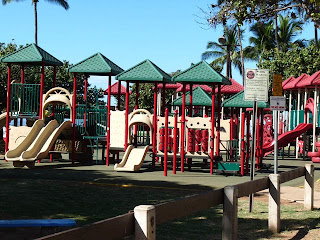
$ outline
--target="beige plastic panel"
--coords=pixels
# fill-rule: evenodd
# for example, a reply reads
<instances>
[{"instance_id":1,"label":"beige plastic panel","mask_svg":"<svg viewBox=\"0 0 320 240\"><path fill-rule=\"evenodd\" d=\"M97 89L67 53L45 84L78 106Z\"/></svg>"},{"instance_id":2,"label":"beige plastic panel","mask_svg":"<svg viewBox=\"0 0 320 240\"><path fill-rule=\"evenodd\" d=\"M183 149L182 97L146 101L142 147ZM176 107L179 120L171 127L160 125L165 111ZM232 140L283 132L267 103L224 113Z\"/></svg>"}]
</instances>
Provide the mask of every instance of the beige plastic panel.
<instances>
[{"instance_id":1,"label":"beige plastic panel","mask_svg":"<svg viewBox=\"0 0 320 240\"><path fill-rule=\"evenodd\" d=\"M129 123L129 133L130 143L132 140L132 126L140 124L145 124L149 127L150 131L150 144L152 144L152 136L153 126L150 117L152 118L152 115L140 114L135 114L131 119Z\"/></svg>"},{"instance_id":2,"label":"beige plastic panel","mask_svg":"<svg viewBox=\"0 0 320 240\"><path fill-rule=\"evenodd\" d=\"M70 109L70 119L72 119L72 94L66 89L60 87L56 87L51 89L43 96L43 106L42 110L43 112L43 116L45 116L45 110L48 105L53 103L54 102L58 102L65 103Z\"/></svg>"},{"instance_id":3,"label":"beige plastic panel","mask_svg":"<svg viewBox=\"0 0 320 240\"><path fill-rule=\"evenodd\" d=\"M20 154L21 156L22 152L27 150L37 137L43 128L44 126L44 121L42 120L37 120L32 127L33 128L25 127L9 127L11 128L10 133L9 150L6 154L5 156L8 161L16 161L20 159ZM22 141L18 145L17 142L20 138ZM28 129L28 134L25 133L24 129ZM16 136L16 139L13 138L13 136Z\"/></svg>"},{"instance_id":4,"label":"beige plastic panel","mask_svg":"<svg viewBox=\"0 0 320 240\"><path fill-rule=\"evenodd\" d=\"M47 156L49 152L55 141L61 133L63 130L68 129L72 127L71 121L67 121L63 122L60 126L56 120L51 120L47 125L40 133L33 143L27 150L22 153L20 157L20 161L29 161L40 160Z\"/></svg>"},{"instance_id":5,"label":"beige plastic panel","mask_svg":"<svg viewBox=\"0 0 320 240\"><path fill-rule=\"evenodd\" d=\"M119 171L130 171L134 172L139 170L142 166L146 155L149 149L149 146L143 147L145 148L135 148L131 145L129 145L124 155L122 160L119 164L115 164L114 169L114 170Z\"/></svg>"},{"instance_id":6,"label":"beige plastic panel","mask_svg":"<svg viewBox=\"0 0 320 240\"><path fill-rule=\"evenodd\" d=\"M111 111L110 122L110 149L115 148L123 148L124 150L125 140L125 111Z\"/></svg>"}]
</instances>

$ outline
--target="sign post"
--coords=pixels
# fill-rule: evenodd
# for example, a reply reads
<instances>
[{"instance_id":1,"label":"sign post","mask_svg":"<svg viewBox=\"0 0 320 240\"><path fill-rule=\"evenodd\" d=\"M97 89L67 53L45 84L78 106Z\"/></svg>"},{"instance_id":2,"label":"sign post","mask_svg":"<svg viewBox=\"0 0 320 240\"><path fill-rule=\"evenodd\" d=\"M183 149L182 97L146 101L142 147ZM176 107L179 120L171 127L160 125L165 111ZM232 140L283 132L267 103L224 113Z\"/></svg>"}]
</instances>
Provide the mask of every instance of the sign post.
<instances>
[{"instance_id":1,"label":"sign post","mask_svg":"<svg viewBox=\"0 0 320 240\"><path fill-rule=\"evenodd\" d=\"M271 96L270 99L270 107L274 114L274 174L277 174L278 172L278 123L278 111L284 111L285 109L285 97L281 96Z\"/></svg>"},{"instance_id":2,"label":"sign post","mask_svg":"<svg viewBox=\"0 0 320 240\"><path fill-rule=\"evenodd\" d=\"M244 91L244 100L250 101L254 101L253 108L252 134L251 153L250 176L250 181L254 180L255 161L256 151L256 122L258 105L258 101L267 102L268 100L269 73L269 69L246 69L246 75ZM250 194L249 199L249 212L252 212L253 208L253 194Z\"/></svg>"}]
</instances>

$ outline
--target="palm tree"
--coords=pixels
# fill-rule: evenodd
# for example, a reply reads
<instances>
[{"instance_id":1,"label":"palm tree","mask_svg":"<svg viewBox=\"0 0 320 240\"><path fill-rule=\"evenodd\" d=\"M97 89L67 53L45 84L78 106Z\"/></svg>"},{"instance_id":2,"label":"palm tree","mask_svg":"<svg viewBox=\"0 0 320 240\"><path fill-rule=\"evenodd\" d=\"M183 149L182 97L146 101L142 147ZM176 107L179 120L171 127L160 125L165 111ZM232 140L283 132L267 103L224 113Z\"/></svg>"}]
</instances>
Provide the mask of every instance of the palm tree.
<instances>
[{"instance_id":1,"label":"palm tree","mask_svg":"<svg viewBox=\"0 0 320 240\"><path fill-rule=\"evenodd\" d=\"M32 4L34 5L35 23L35 44L38 44L38 36L37 38L38 32L37 15L37 5L39 1L40 0L32 0ZM61 6L66 10L69 9L69 5L67 1L68 0L46 0L46 1L57 4ZM2 4L5 5L14 1L18 2L23 0L2 0Z\"/></svg>"},{"instance_id":2,"label":"palm tree","mask_svg":"<svg viewBox=\"0 0 320 240\"><path fill-rule=\"evenodd\" d=\"M224 26L224 36L226 40L225 44L222 45L216 42L208 42L207 47L208 51L202 53L202 59L205 60L215 58L217 58L209 64L214 66L218 65L222 66L227 64L226 73L228 77L232 78L232 74L231 65L235 66L242 74L242 72L239 48L239 40L237 32L237 28L234 26ZM241 36L245 32L241 29ZM230 58L229 60L228 62L228 58ZM230 66L229 63L227 63L230 62Z\"/></svg>"},{"instance_id":3,"label":"palm tree","mask_svg":"<svg viewBox=\"0 0 320 240\"><path fill-rule=\"evenodd\" d=\"M282 51L286 51L291 48L293 44L297 44L302 47L305 46L305 40L300 40L300 39L293 42L293 38L297 36L302 30L303 22L301 21L296 20L291 17L288 16L284 17L281 15L279 15L279 30L278 35L280 48Z\"/></svg>"},{"instance_id":4,"label":"palm tree","mask_svg":"<svg viewBox=\"0 0 320 240\"><path fill-rule=\"evenodd\" d=\"M244 55L245 53L246 57L252 60L258 60L260 64L261 60L261 56L266 50L270 50L276 47L275 38L275 36L273 26L273 21L271 20L268 22L257 22L250 27L250 30L253 35L253 36L249 38L249 42L251 46L247 46L244 50Z\"/></svg>"}]
</instances>

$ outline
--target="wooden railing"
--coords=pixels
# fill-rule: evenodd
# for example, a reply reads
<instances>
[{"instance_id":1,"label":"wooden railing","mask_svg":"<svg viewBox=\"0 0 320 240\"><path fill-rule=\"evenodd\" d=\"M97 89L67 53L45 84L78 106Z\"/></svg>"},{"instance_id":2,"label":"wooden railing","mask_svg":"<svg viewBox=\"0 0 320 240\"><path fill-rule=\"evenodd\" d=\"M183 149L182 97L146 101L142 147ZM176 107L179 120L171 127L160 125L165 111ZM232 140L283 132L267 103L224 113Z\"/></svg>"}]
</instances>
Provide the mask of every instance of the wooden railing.
<instances>
[{"instance_id":1,"label":"wooden railing","mask_svg":"<svg viewBox=\"0 0 320 240\"><path fill-rule=\"evenodd\" d=\"M306 209L313 210L314 178L314 166L308 163L306 166L278 174L271 174L267 177L260 179L226 187L222 189L215 190L195 195L174 201L154 205L142 205L135 207L134 211L126 214L111 218L82 227L72 229L40 238L42 240L72 240L91 239L95 240L110 239L120 239L124 237L134 235L136 239L155 239L156 225L168 222L218 205L223 204L222 235L222 239L237 239L238 213L238 198L264 190L269 188L269 216L268 223L269 230L276 232L280 232L280 184L300 177L305 176L305 191L304 204Z\"/></svg>"}]
</instances>

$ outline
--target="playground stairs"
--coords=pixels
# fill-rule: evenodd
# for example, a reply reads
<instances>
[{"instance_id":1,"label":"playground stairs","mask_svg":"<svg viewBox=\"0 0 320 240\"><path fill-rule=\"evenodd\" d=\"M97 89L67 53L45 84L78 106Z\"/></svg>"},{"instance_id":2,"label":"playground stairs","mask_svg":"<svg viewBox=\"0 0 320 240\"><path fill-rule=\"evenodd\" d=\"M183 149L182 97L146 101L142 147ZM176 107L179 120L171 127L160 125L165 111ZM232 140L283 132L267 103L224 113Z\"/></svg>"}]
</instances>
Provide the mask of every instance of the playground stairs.
<instances>
[{"instance_id":1,"label":"playground stairs","mask_svg":"<svg viewBox=\"0 0 320 240\"><path fill-rule=\"evenodd\" d=\"M312 162L315 163L320 163L320 142L316 142L315 145L317 147L317 151L315 152L308 152L308 156L312 158Z\"/></svg>"}]
</instances>

